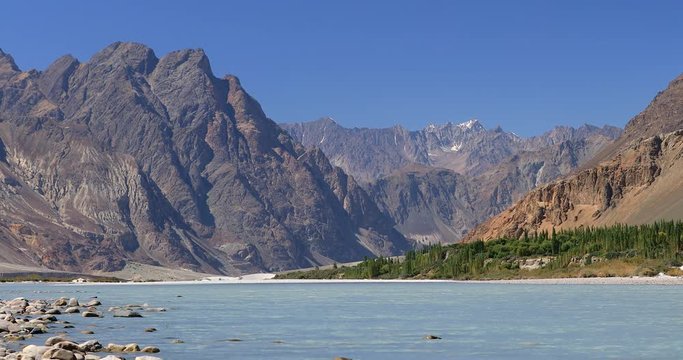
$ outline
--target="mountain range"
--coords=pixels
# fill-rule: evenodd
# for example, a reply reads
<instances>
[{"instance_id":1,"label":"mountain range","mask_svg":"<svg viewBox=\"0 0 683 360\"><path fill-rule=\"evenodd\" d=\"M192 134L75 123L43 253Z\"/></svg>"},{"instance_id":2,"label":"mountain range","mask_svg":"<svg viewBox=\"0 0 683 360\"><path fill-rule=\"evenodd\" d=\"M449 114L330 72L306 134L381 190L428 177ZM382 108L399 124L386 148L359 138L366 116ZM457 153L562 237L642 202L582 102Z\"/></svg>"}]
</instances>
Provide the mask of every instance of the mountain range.
<instances>
[{"instance_id":1,"label":"mountain range","mask_svg":"<svg viewBox=\"0 0 683 360\"><path fill-rule=\"evenodd\" d=\"M121 270L129 261L215 273L234 273L281 270L341 261L350 261L369 256L399 254L411 246L357 183L337 167L332 166L321 150L304 148L267 117L235 76L215 77L203 50L174 51L159 59L149 47L134 43L113 43L83 63L70 56L60 57L44 71L21 71L8 53L0 53L0 261L84 272Z\"/></svg>"},{"instance_id":2,"label":"mountain range","mask_svg":"<svg viewBox=\"0 0 683 360\"><path fill-rule=\"evenodd\" d=\"M524 138L499 128L486 129L482 123L474 119L459 124L449 123L442 125L431 124L421 130L411 131L399 126L383 129L361 128L345 129L328 117L316 121L280 125L305 146L321 149L333 163L360 181L384 213L396 222L396 227L407 237L422 243L450 243L458 241L473 227L508 207L531 189L570 173L621 135L621 129L611 126L598 127L587 125L577 128L560 126L540 136Z\"/></svg>"},{"instance_id":3,"label":"mountain range","mask_svg":"<svg viewBox=\"0 0 683 360\"><path fill-rule=\"evenodd\" d=\"M522 137L497 127L487 129L479 120L429 125L419 131L402 128L345 128L330 118L284 125L271 121L234 75L214 76L207 55L200 49L175 51L160 57L143 44L116 42L83 62L67 54L42 71L20 69L11 56L0 50L0 262L75 272L100 273L118 271L133 263L220 274L277 271L359 260L365 257L398 255L421 244L521 236L528 231L619 223L640 223L683 217L681 169L683 145L683 77L678 77L622 130L611 126L557 127L540 136Z\"/></svg>"}]
</instances>

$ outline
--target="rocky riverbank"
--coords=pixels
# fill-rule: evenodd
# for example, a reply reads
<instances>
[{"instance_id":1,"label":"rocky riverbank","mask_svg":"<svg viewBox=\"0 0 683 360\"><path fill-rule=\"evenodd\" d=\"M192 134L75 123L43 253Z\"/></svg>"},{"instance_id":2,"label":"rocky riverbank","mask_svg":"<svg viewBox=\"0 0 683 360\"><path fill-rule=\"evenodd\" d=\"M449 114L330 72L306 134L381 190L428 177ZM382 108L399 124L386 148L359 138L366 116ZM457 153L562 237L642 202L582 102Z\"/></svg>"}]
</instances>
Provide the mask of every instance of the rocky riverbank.
<instances>
[{"instance_id":1,"label":"rocky riverbank","mask_svg":"<svg viewBox=\"0 0 683 360\"><path fill-rule=\"evenodd\" d=\"M160 360L160 357L148 355L161 352L158 346L143 346L136 343L124 344L110 343L103 345L97 338L79 342L72 341L69 336L67 330L85 335L94 335L91 329L76 329L74 324L66 319L75 316L96 320L107 316L125 318L142 318L144 312L166 312L165 308L151 307L147 304L114 306L104 310L100 299L93 297L82 302L75 298L41 299L27 299L22 297L11 300L0 300L0 360L40 360L45 359L68 360L117 360L121 359L150 360ZM155 328L145 328L145 332L155 332Z\"/></svg>"}]
</instances>

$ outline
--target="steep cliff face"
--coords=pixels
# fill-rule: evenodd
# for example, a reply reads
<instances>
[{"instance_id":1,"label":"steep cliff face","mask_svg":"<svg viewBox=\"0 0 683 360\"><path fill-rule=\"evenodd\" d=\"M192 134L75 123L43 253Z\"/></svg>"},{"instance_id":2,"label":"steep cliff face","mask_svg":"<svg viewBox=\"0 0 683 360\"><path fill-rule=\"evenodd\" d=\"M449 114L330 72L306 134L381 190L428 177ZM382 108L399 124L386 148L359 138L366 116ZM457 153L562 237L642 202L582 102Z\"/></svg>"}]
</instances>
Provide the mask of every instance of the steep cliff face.
<instances>
[{"instance_id":1,"label":"steep cliff face","mask_svg":"<svg viewBox=\"0 0 683 360\"><path fill-rule=\"evenodd\" d=\"M397 223L397 229L407 237L415 240L423 244L449 243L459 240L466 232L477 224L480 209L474 207L474 195L477 189L463 176L450 170L417 165L379 180L371 185L369 192L377 201L381 209Z\"/></svg>"},{"instance_id":2,"label":"steep cliff face","mask_svg":"<svg viewBox=\"0 0 683 360\"><path fill-rule=\"evenodd\" d=\"M487 239L504 236L519 237L526 231L558 229L619 223L629 223L633 224L648 223L658 219L675 219L683 216L683 203L678 196L683 190L679 175L683 168L680 155L683 150L683 132L677 131L635 142L612 160L605 162L594 168L582 171L570 178L539 187L527 195L511 208L481 225L468 235L468 239Z\"/></svg>"},{"instance_id":3,"label":"steep cliff face","mask_svg":"<svg viewBox=\"0 0 683 360\"><path fill-rule=\"evenodd\" d=\"M0 169L7 180L0 194L0 239L19 256L24 256L30 263L68 270L116 270L129 260L213 272L233 273L243 271L276 270L358 259L366 255L395 255L410 246L358 185L318 151L305 149L266 116L258 103L245 92L237 78L230 76L220 79L213 76L208 59L202 50L175 51L158 60L152 50L140 44L114 43L83 64L70 56L62 57L44 71L21 72L7 54L0 55L0 137L3 150Z\"/></svg>"},{"instance_id":4,"label":"steep cliff face","mask_svg":"<svg viewBox=\"0 0 683 360\"><path fill-rule=\"evenodd\" d=\"M617 223L642 224L661 219L680 219L683 215L683 201L680 201L683 188L681 178L683 163L680 158L683 150L683 133L679 130L652 136L659 129L666 131L683 128L683 95L680 76L663 92L659 94L645 110L629 122L623 135L608 150L613 156L593 167L587 168L565 179L535 189L513 206L478 227L467 236L467 240L488 239L504 236L518 237L525 231L566 227L590 226ZM604 157L605 153L601 152L596 157Z\"/></svg>"}]
</instances>

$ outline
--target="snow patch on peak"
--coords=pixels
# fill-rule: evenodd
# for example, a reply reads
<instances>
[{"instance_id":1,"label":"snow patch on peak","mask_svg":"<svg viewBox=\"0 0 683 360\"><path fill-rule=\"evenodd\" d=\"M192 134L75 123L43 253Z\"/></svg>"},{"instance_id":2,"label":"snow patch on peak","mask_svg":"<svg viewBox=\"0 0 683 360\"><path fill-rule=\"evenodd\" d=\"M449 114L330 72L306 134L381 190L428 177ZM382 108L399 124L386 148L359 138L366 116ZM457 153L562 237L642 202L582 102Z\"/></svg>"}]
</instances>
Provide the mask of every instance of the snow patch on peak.
<instances>
[{"instance_id":1,"label":"snow patch on peak","mask_svg":"<svg viewBox=\"0 0 683 360\"><path fill-rule=\"evenodd\" d=\"M481 123L476 119L470 119L468 121L456 124L450 121L444 124L429 123L423 130L428 133L449 132L454 130L459 132L478 131L486 130Z\"/></svg>"},{"instance_id":2,"label":"snow patch on peak","mask_svg":"<svg viewBox=\"0 0 683 360\"><path fill-rule=\"evenodd\" d=\"M461 142L456 144L455 144L449 149L453 152L457 152L461 150L463 146L463 143Z\"/></svg>"},{"instance_id":3,"label":"snow patch on peak","mask_svg":"<svg viewBox=\"0 0 683 360\"><path fill-rule=\"evenodd\" d=\"M479 122L477 119L471 119L467 121L459 124L457 126L461 129L465 130L466 129L471 129L480 123Z\"/></svg>"}]
</instances>

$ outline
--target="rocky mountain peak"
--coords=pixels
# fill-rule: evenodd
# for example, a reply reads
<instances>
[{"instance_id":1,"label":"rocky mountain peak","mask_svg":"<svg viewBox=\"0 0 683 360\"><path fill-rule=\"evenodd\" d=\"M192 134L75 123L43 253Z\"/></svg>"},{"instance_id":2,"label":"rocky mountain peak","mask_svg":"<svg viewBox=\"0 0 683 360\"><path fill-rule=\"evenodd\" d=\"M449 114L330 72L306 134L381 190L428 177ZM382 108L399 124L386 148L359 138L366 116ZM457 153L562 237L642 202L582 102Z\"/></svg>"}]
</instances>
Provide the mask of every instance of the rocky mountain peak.
<instances>
[{"instance_id":1,"label":"rocky mountain peak","mask_svg":"<svg viewBox=\"0 0 683 360\"><path fill-rule=\"evenodd\" d=\"M70 55L66 55L61 57L54 62L45 70L40 78L39 84L41 92L51 101L55 102L59 102L63 96L68 92L68 80L69 78L80 64L76 58Z\"/></svg>"},{"instance_id":2,"label":"rocky mountain peak","mask_svg":"<svg viewBox=\"0 0 683 360\"><path fill-rule=\"evenodd\" d=\"M16 64L13 58L10 54L6 53L0 48L0 79L4 77L6 78L20 72L20 70Z\"/></svg>"},{"instance_id":3,"label":"rocky mountain peak","mask_svg":"<svg viewBox=\"0 0 683 360\"><path fill-rule=\"evenodd\" d=\"M242 86L239 78L233 75L228 75L224 77L228 84L228 101L232 106L236 113L244 117L248 120L254 120L257 118L266 118L265 114L262 109L259 103L246 92Z\"/></svg>"},{"instance_id":4,"label":"rocky mountain peak","mask_svg":"<svg viewBox=\"0 0 683 360\"><path fill-rule=\"evenodd\" d=\"M622 129L614 126L606 125L600 127L589 124L585 124L576 128L568 126L558 126L550 130L539 136L535 136L529 139L531 144L534 146L540 146L538 144L553 145L568 141L573 141L593 136L602 137L608 141L612 141L618 138L622 134Z\"/></svg>"},{"instance_id":5,"label":"rocky mountain peak","mask_svg":"<svg viewBox=\"0 0 683 360\"><path fill-rule=\"evenodd\" d=\"M325 129L326 128L341 128L341 124L340 126L332 117L326 116L321 118L320 118L311 122L312 126Z\"/></svg>"},{"instance_id":6,"label":"rocky mountain peak","mask_svg":"<svg viewBox=\"0 0 683 360\"><path fill-rule=\"evenodd\" d=\"M486 129L484 127L478 119L471 119L467 121L459 124L457 126L462 129L469 129L477 131L481 131Z\"/></svg>"},{"instance_id":7,"label":"rocky mountain peak","mask_svg":"<svg viewBox=\"0 0 683 360\"><path fill-rule=\"evenodd\" d=\"M479 120L475 119L471 119L461 123L454 123L450 121L444 124L437 124L431 123L422 130L427 133L442 134L446 133L461 132L478 132L485 131L485 127L483 125Z\"/></svg>"},{"instance_id":8,"label":"rocky mountain peak","mask_svg":"<svg viewBox=\"0 0 683 360\"><path fill-rule=\"evenodd\" d=\"M151 73L159 60L152 49L143 44L131 42L115 42L105 48L96 54L90 59L89 63L106 66L124 66L138 73L147 74Z\"/></svg>"},{"instance_id":9,"label":"rocky mountain peak","mask_svg":"<svg viewBox=\"0 0 683 360\"><path fill-rule=\"evenodd\" d=\"M634 117L627 123L621 136L612 144L601 151L590 161L585 164L582 168L587 169L596 166L602 162L609 160L616 156L633 142L661 134L676 131L683 128L683 74L672 80L664 90L659 92L645 109Z\"/></svg>"},{"instance_id":10,"label":"rocky mountain peak","mask_svg":"<svg viewBox=\"0 0 683 360\"><path fill-rule=\"evenodd\" d=\"M392 229L392 221L380 213L362 188L340 169L331 165L322 152L302 156L305 149L268 118L258 102L247 93L236 76L214 77L207 55L199 49L174 51L158 59L151 49L142 44L118 42L107 47L82 64L70 56L61 57L43 72L29 72L14 84L0 83L0 177L14 179L0 183L0 248L15 250L0 252L0 262L18 258L35 265L81 271L121 269L128 261L222 273L270 271L361 259L365 256L398 254L409 246L404 237ZM17 78L12 57L1 57L10 77Z\"/></svg>"},{"instance_id":11,"label":"rocky mountain peak","mask_svg":"<svg viewBox=\"0 0 683 360\"><path fill-rule=\"evenodd\" d=\"M646 109L628 122L624 130L624 136L630 140L657 135L661 133L674 131L683 128L683 73L668 84L666 89L658 93Z\"/></svg>"},{"instance_id":12,"label":"rocky mountain peak","mask_svg":"<svg viewBox=\"0 0 683 360\"><path fill-rule=\"evenodd\" d=\"M291 145L289 139L282 139L286 144L279 140L282 130L271 120L266 116L260 104L244 90L239 79L233 75L228 75L223 78L227 83L227 102L232 108L237 123L237 127L244 136L248 142L251 150L260 153L265 153L276 147L284 145L291 152Z\"/></svg>"},{"instance_id":13,"label":"rocky mountain peak","mask_svg":"<svg viewBox=\"0 0 683 360\"><path fill-rule=\"evenodd\" d=\"M339 125L332 117L328 116L325 116L317 120L314 120L314 122L316 122L323 126L339 126Z\"/></svg>"},{"instance_id":14,"label":"rocky mountain peak","mask_svg":"<svg viewBox=\"0 0 683 360\"><path fill-rule=\"evenodd\" d=\"M185 49L171 52L162 57L160 61L164 66L168 68L189 67L196 68L208 75L213 76L213 73L211 69L210 62L203 49Z\"/></svg>"}]
</instances>

